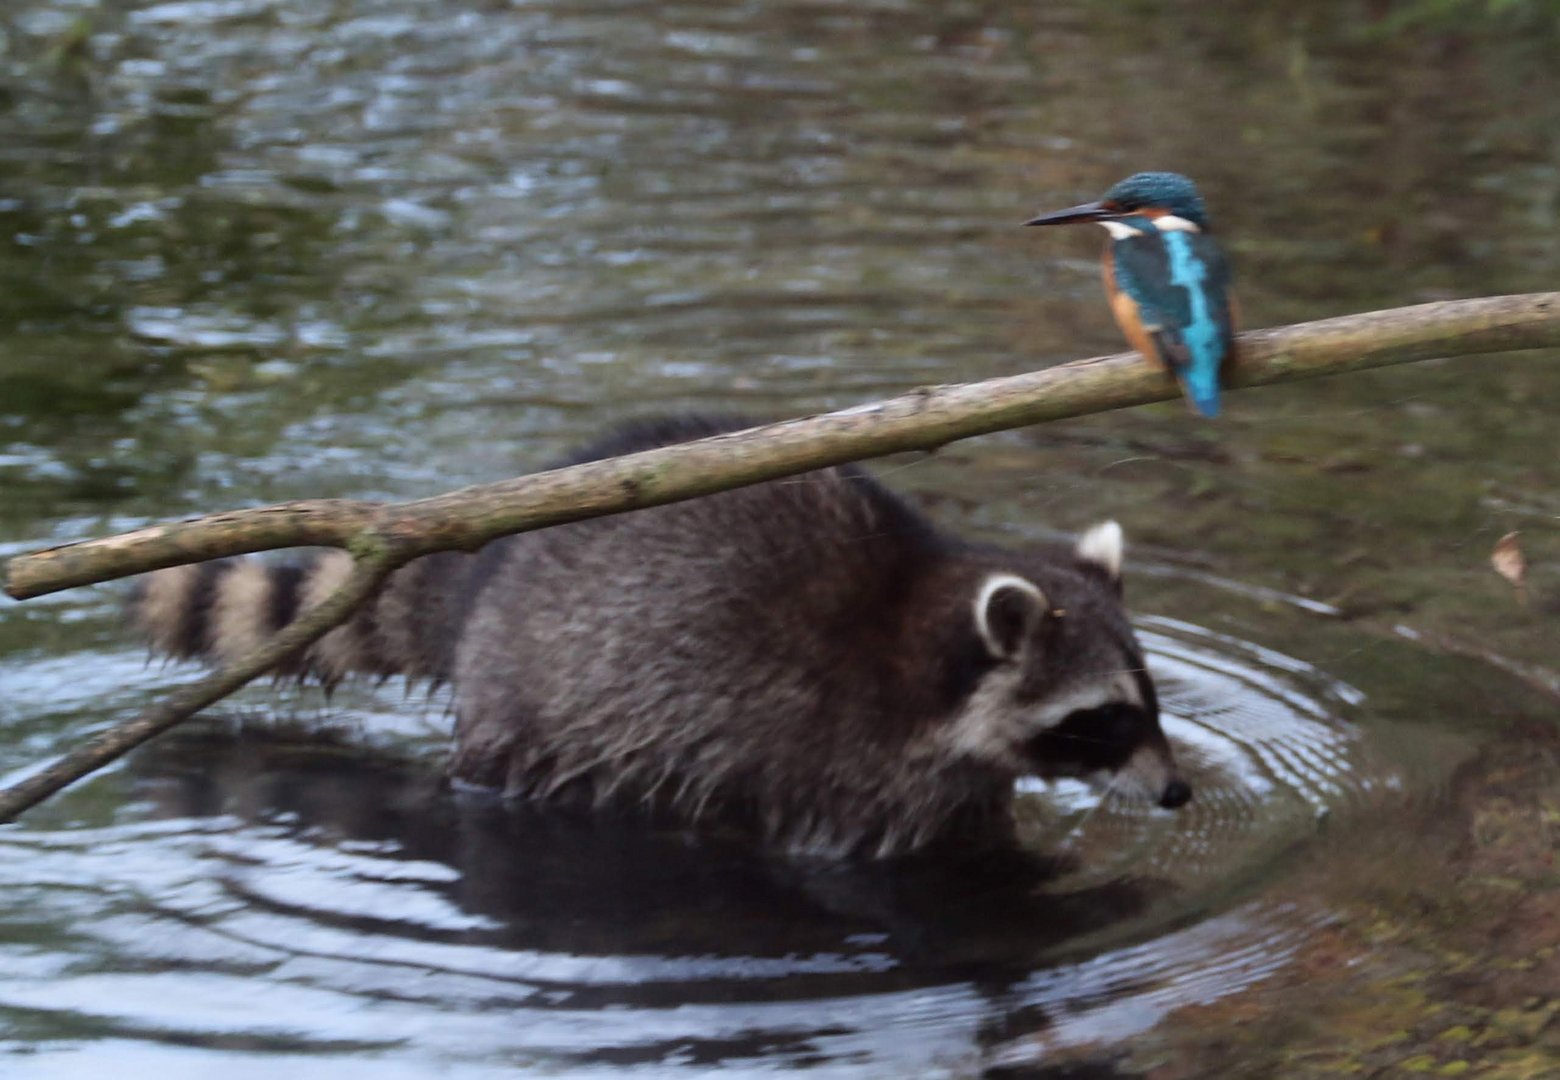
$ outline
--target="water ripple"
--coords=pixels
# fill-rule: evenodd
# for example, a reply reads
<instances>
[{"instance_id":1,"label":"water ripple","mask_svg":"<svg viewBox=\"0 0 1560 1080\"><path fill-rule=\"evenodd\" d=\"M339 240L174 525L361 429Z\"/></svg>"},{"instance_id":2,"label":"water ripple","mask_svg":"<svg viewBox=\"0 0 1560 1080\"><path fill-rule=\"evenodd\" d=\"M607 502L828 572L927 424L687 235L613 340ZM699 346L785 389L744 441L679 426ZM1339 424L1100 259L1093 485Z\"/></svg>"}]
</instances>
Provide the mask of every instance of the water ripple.
<instances>
[{"instance_id":1,"label":"water ripple","mask_svg":"<svg viewBox=\"0 0 1560 1080\"><path fill-rule=\"evenodd\" d=\"M571 1071L638 1065L668 1074L714 1067L812 1065L843 1075L1033 1064L1075 1047L1145 1031L1174 1009L1234 994L1280 970L1327 914L1255 899L1183 926L1183 922L1314 832L1317 817L1370 787L1363 733L1343 715L1361 702L1360 692L1290 658L1173 620L1145 619L1142 633L1163 691L1168 726L1199 794L1179 815L1065 785L1024 795L1031 846L1066 853L1060 868L982 869L793 866L624 824L520 812L439 794L426 769L292 755L251 737L170 745L143 760L133 776L153 819L63 830L0 832L0 857L12 872L0 934L0 1008L93 1032L102 1046L241 1039L255 1046L326 1054L393 1053L396 1063L431 1062L458 1075L514 1059ZM48 912L43 951L23 932L32 911ZM986 967L1015 973L990 984L967 973Z\"/></svg>"}]
</instances>

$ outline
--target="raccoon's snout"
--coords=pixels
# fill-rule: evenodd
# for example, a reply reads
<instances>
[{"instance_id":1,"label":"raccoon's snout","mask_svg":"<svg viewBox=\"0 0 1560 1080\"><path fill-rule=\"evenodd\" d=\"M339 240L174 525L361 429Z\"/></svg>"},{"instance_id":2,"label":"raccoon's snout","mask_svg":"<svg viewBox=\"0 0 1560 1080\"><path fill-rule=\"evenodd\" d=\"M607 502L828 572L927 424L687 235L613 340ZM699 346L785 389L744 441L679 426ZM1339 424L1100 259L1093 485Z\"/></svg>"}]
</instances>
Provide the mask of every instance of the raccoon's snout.
<instances>
[{"instance_id":1,"label":"raccoon's snout","mask_svg":"<svg viewBox=\"0 0 1560 1080\"><path fill-rule=\"evenodd\" d=\"M1177 809L1183 806L1191 800L1193 792L1189 784L1179 778L1173 778L1165 786L1158 801L1159 806L1166 809Z\"/></svg>"}]
</instances>

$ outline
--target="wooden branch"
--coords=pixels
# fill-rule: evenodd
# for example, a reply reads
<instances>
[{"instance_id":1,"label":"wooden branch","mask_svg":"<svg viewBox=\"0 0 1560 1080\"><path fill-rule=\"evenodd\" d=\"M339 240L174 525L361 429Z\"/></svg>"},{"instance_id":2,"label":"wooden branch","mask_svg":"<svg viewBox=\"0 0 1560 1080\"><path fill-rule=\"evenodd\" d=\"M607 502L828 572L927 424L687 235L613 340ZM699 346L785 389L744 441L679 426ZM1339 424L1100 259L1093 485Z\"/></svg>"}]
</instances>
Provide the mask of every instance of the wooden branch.
<instances>
[{"instance_id":1,"label":"wooden branch","mask_svg":"<svg viewBox=\"0 0 1560 1080\"><path fill-rule=\"evenodd\" d=\"M907 450L930 449L969 436L1175 397L1178 391L1169 377L1133 354L1116 354L978 383L929 387L873 404L480 486L401 504L317 500L227 512L16 556L7 565L5 589L17 600L192 561L288 546L327 545L363 552L385 541L422 553L452 549L474 550L496 537L575 520L671 502L824 466ZM1437 357L1560 346L1560 292L1443 302L1343 317L1240 335L1240 362L1229 383L1235 389Z\"/></svg>"},{"instance_id":2,"label":"wooden branch","mask_svg":"<svg viewBox=\"0 0 1560 1080\"><path fill-rule=\"evenodd\" d=\"M182 689L132 719L108 729L22 781L0 791L0 823L12 821L16 816L82 777L102 767L287 660L348 619L356 609L407 557L388 550L358 561L349 577L325 599L245 657Z\"/></svg>"},{"instance_id":3,"label":"wooden branch","mask_svg":"<svg viewBox=\"0 0 1560 1080\"><path fill-rule=\"evenodd\" d=\"M371 531L379 504L365 501L320 499L206 515L192 521L151 526L115 536L63 546L17 557L7 568L8 575L65 572L83 558L115 562L122 556L133 560L134 569L32 591L6 589L15 599L24 599L80 584L238 554L294 546L320 546L349 547L354 539Z\"/></svg>"}]
</instances>

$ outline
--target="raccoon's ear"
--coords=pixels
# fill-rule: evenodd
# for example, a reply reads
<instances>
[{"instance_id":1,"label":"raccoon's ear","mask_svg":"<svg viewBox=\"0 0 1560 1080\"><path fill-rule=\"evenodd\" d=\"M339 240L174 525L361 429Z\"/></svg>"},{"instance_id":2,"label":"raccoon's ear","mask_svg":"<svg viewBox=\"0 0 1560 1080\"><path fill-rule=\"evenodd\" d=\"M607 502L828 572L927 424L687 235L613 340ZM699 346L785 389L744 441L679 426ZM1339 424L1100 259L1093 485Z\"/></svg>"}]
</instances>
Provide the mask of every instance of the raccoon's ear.
<instances>
[{"instance_id":1,"label":"raccoon's ear","mask_svg":"<svg viewBox=\"0 0 1560 1080\"><path fill-rule=\"evenodd\" d=\"M1009 573L995 573L988 576L977 591L974 602L974 616L976 628L991 655L998 659L1010 659L1018 655L1029 632L1043 617L1047 606L1043 593L1035 584L1025 578Z\"/></svg>"},{"instance_id":2,"label":"raccoon's ear","mask_svg":"<svg viewBox=\"0 0 1560 1080\"><path fill-rule=\"evenodd\" d=\"M1078 538L1075 551L1080 560L1104 571L1108 579L1119 586L1121 579L1124 545L1123 533L1118 523L1113 520L1107 520L1091 527Z\"/></svg>"}]
</instances>

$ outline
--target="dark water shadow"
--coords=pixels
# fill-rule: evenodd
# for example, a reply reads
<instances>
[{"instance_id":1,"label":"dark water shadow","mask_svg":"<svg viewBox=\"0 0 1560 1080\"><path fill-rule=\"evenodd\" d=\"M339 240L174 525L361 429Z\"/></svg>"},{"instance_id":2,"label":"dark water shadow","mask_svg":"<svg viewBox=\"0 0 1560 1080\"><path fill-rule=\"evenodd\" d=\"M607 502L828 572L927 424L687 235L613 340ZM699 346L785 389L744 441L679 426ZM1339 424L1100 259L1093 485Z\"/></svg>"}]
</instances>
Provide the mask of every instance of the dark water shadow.
<instances>
[{"instance_id":1,"label":"dark water shadow","mask_svg":"<svg viewBox=\"0 0 1560 1080\"><path fill-rule=\"evenodd\" d=\"M1060 894L1046 888L1076 866L1076 859L1003 848L929 854L878 862L798 859L762 854L735 836L687 831L628 815L514 805L484 793L450 791L428 767L341 756L259 734L231 736L210 733L163 746L138 762L139 783L161 817L195 818L237 813L249 825L282 824L287 836L319 847L368 844L396 859L444 863L457 873L442 890L456 908L485 918L484 930L461 932L460 939L499 948L546 949L571 953L757 957L833 951L872 957L868 967L945 979L952 965L971 964L1026 974L1034 958L1142 913L1172 886L1146 877L1119 878Z\"/></svg>"}]
</instances>

